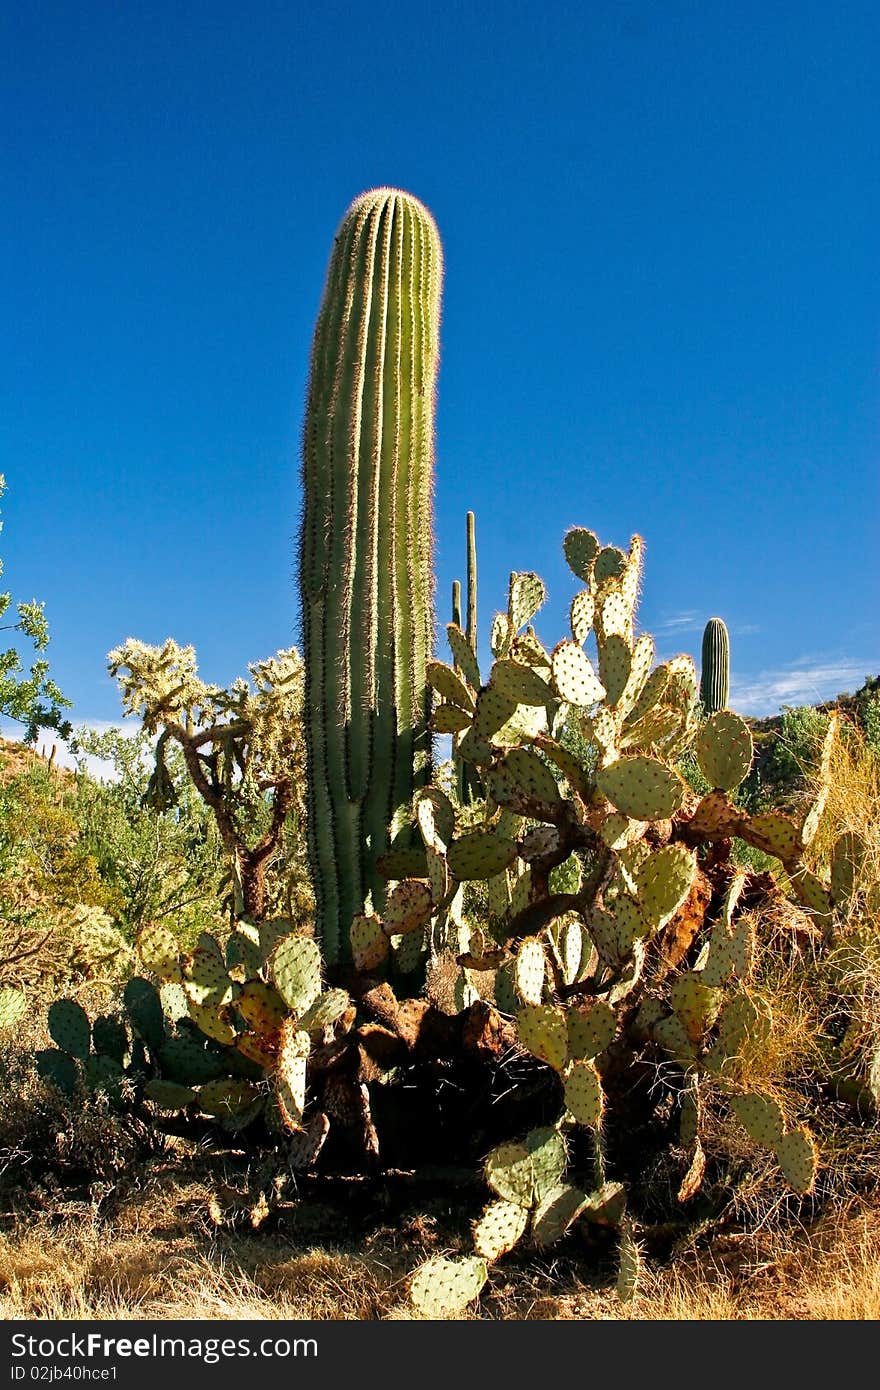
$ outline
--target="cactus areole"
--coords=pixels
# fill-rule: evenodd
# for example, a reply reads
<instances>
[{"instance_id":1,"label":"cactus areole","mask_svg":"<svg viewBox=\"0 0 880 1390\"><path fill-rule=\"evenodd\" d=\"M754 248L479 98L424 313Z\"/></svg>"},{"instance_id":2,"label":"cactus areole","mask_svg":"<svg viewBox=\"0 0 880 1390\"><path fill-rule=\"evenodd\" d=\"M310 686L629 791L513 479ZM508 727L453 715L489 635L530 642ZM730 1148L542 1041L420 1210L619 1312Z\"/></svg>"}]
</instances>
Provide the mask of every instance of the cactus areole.
<instances>
[{"instance_id":1,"label":"cactus areole","mask_svg":"<svg viewBox=\"0 0 880 1390\"><path fill-rule=\"evenodd\" d=\"M350 956L349 927L369 897L380 906L384 887L375 861L406 824L414 792L428 782L431 768L430 699L424 675L433 640L431 516L434 416L442 262L439 238L432 216L413 196L387 187L364 193L353 202L337 231L314 337L303 444L304 508L299 573L306 677L304 727L307 745L309 851L317 905L317 930L327 964L345 963Z\"/></svg>"}]
</instances>

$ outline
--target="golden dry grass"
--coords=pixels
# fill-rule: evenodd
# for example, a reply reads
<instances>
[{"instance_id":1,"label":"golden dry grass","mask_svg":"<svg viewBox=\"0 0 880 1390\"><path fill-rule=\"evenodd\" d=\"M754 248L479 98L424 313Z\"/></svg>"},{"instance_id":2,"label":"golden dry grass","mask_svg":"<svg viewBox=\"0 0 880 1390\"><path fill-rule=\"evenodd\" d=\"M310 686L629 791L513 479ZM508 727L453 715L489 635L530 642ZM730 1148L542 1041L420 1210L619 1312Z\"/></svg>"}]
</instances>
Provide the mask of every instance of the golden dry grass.
<instances>
[{"instance_id":1,"label":"golden dry grass","mask_svg":"<svg viewBox=\"0 0 880 1390\"><path fill-rule=\"evenodd\" d=\"M407 1274L430 1253L460 1249L460 1236L437 1216L404 1214L396 1224L379 1226L355 1244L345 1207L288 1202L276 1215L272 1230L250 1230L244 1209L232 1224L215 1225L218 1204L214 1188L198 1176L182 1181L170 1167L124 1198L114 1198L112 1214L103 1216L95 1203L57 1203L45 1212L9 1220L0 1238L0 1312L4 1318L58 1319L373 1320L412 1318L405 1291ZM880 1214L865 1205L853 1204L812 1227L718 1238L709 1249L685 1252L671 1265L646 1263L639 1292L633 1304L623 1307L614 1296L613 1271L571 1237L553 1258L519 1253L498 1263L479 1305L465 1316L482 1320L737 1320L741 1319L870 1320L880 1317Z\"/></svg>"}]
</instances>

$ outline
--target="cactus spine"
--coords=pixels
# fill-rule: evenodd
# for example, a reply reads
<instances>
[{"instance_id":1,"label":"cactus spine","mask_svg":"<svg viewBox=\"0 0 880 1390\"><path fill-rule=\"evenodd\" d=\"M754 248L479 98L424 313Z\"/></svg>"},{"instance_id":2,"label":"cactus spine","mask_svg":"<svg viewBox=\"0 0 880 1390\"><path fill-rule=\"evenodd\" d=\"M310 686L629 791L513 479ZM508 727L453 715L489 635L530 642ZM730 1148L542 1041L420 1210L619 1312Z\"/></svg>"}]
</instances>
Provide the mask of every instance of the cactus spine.
<instances>
[{"instance_id":1,"label":"cactus spine","mask_svg":"<svg viewBox=\"0 0 880 1390\"><path fill-rule=\"evenodd\" d=\"M700 699L706 713L710 715L727 708L729 697L730 665L730 647L728 630L722 619L713 616L707 624L702 638Z\"/></svg>"},{"instance_id":2,"label":"cactus spine","mask_svg":"<svg viewBox=\"0 0 880 1390\"><path fill-rule=\"evenodd\" d=\"M431 753L425 671L433 640L431 507L434 391L436 378L442 257L437 229L427 210L411 195L385 187L363 194L350 206L336 235L313 343L303 448L304 511L299 569L306 679L304 726L308 753L309 850L317 904L317 929L328 964L349 956L349 927L370 894L381 903L382 885L374 861L404 824L414 792L429 781Z\"/></svg>"}]
</instances>

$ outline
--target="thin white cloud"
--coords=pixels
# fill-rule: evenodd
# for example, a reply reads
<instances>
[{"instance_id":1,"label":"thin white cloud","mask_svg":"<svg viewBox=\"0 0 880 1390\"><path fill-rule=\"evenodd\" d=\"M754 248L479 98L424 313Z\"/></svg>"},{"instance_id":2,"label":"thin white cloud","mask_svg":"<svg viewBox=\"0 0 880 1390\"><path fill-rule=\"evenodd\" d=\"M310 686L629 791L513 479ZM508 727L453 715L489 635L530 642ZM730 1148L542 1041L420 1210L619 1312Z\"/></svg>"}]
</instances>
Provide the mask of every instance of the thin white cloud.
<instances>
[{"instance_id":1,"label":"thin white cloud","mask_svg":"<svg viewBox=\"0 0 880 1390\"><path fill-rule=\"evenodd\" d=\"M701 630L706 623L696 611L687 611L665 618L653 625L652 632L659 634L667 634Z\"/></svg>"},{"instance_id":2,"label":"thin white cloud","mask_svg":"<svg viewBox=\"0 0 880 1390\"><path fill-rule=\"evenodd\" d=\"M828 662L805 657L783 668L764 671L755 676L739 678L732 672L730 704L732 708L745 715L762 716L778 713L782 705L812 705L828 701L845 691L853 691L861 687L867 675L878 668L877 662L848 659Z\"/></svg>"}]
</instances>

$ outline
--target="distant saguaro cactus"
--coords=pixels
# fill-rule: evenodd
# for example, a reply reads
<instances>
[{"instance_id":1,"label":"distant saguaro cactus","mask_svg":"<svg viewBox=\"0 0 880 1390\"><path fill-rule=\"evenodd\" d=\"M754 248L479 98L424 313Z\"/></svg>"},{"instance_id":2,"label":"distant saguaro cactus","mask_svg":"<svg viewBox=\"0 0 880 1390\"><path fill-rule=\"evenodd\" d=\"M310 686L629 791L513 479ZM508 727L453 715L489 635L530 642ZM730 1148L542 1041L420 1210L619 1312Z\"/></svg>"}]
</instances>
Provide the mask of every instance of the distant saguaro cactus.
<instances>
[{"instance_id":1,"label":"distant saguaro cactus","mask_svg":"<svg viewBox=\"0 0 880 1390\"><path fill-rule=\"evenodd\" d=\"M730 671L730 647L728 630L722 618L712 617L706 625L702 641L700 700L707 714L712 714L727 707L729 699Z\"/></svg>"},{"instance_id":2,"label":"distant saguaro cactus","mask_svg":"<svg viewBox=\"0 0 880 1390\"><path fill-rule=\"evenodd\" d=\"M404 822L415 791L428 782L431 760L430 695L426 693L425 668L433 642L431 497L432 493L434 392L437 371L442 252L435 223L423 204L405 192L384 188L363 193L349 208L336 234L313 344L303 449L304 512L299 566L306 682L304 724L308 755L309 849L317 903L317 929L328 964L348 957L351 917L362 911L369 892L380 905L384 888L374 863Z\"/></svg>"}]
</instances>

